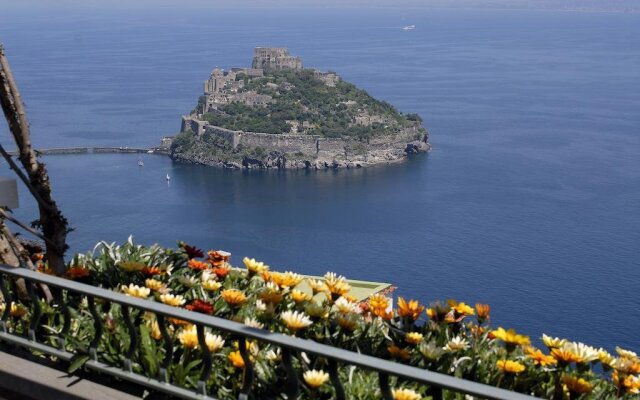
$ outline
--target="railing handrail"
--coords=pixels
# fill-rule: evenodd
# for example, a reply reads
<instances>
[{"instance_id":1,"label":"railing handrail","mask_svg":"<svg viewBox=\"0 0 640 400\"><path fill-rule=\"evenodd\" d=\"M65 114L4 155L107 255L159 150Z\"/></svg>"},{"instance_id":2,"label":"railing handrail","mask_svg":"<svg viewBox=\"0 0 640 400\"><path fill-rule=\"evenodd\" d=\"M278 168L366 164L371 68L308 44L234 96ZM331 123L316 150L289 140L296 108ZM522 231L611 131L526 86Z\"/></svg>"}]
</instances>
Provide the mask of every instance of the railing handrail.
<instances>
[{"instance_id":1,"label":"railing handrail","mask_svg":"<svg viewBox=\"0 0 640 400\"><path fill-rule=\"evenodd\" d=\"M269 343L293 350L302 351L381 373L404 378L417 382L488 399L503 400L531 400L535 397L460 378L367 355L319 343L311 340L298 338L262 329L253 328L244 324L221 318L134 297L102 288L22 268L18 268L0 264L0 273L78 293L166 316L176 318L241 336Z\"/></svg>"}]
</instances>

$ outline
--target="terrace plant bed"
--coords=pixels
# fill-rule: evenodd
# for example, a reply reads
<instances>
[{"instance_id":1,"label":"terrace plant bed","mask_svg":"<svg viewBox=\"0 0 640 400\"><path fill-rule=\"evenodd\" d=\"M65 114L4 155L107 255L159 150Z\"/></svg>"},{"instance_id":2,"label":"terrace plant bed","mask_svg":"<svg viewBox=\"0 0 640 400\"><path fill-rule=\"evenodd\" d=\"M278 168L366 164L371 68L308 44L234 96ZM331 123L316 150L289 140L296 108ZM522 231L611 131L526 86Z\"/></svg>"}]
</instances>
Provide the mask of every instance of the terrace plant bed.
<instances>
[{"instance_id":1,"label":"terrace plant bed","mask_svg":"<svg viewBox=\"0 0 640 400\"><path fill-rule=\"evenodd\" d=\"M305 277L294 272L277 272L260 262L245 257L241 268L232 268L229 254L222 251L205 252L184 244L175 249L137 245L131 240L122 245L99 243L93 253L75 256L68 266L65 278L143 300L188 310L187 315L212 315L271 332L279 333L395 362L544 398L563 399L628 397L640 391L640 361L635 353L616 347L617 355L564 339L543 336L544 350L532 348L529 337L498 327L490 327L490 307L479 303L473 307L459 301L435 302L428 307L419 301L398 297L394 309L391 299L379 291L389 290L389 285L351 281L330 272L321 278ZM67 360L70 373L98 363L115 366L142 376L157 377L166 371L165 380L179 387L198 390L220 399L238 398L238 394L249 389L253 398L282 398L282 392L289 389L293 377L299 381L299 398L320 399L336 398L337 392L328 372L336 366L311 352L283 350L276 345L258 340L245 340L234 334L207 328L202 331L190 322L177 318L165 318L141 309L125 307L115 302L77 295L68 290L63 298L71 315L62 350L77 355ZM58 347L60 331L65 330L62 303L38 301L42 315L34 331L29 333L36 310L32 301L22 300L1 306L6 334L32 336L40 342ZM339 365L336 371L347 399L376 399L381 397L377 373L360 368ZM390 378L394 399L416 399L442 395L431 387L406 380ZM367 298L353 296L355 285L370 286ZM41 255L33 254L41 273L51 273ZM202 388L198 383L208 366L202 360L211 356L211 369ZM94 343L97 326L103 332ZM453 393L445 391L444 398L454 397Z\"/></svg>"}]
</instances>

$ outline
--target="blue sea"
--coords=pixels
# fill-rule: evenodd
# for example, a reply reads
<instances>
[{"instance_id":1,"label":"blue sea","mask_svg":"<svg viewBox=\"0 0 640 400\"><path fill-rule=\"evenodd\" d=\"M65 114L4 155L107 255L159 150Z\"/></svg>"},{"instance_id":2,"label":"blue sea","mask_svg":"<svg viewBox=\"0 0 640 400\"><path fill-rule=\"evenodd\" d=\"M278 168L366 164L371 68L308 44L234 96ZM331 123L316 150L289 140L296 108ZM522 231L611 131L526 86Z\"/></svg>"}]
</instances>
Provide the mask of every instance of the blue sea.
<instances>
[{"instance_id":1,"label":"blue sea","mask_svg":"<svg viewBox=\"0 0 640 400\"><path fill-rule=\"evenodd\" d=\"M308 66L333 71L403 111L420 113L430 133L433 151L397 165L356 170L324 171L226 171L198 166L173 164L167 157L144 154L144 168L137 167L137 155L45 156L56 198L75 229L68 237L73 251L90 251L99 240L124 242L131 233L139 243L173 245L180 239L206 249L228 249L237 265L245 255L263 260L274 268L319 275L331 270L352 278L388 282L398 286L398 294L428 301L451 298L491 304L493 324L512 327L537 339L543 333L612 348L615 344L640 351L640 15L560 12L414 9L247 9L220 9L6 11L0 14L0 33L26 103L35 147L90 146L155 146L162 136L177 133L181 115L191 111L212 68L249 65L254 46L286 46ZM36 218L36 208L24 190L16 214L27 222ZM5 125L0 126L0 141L10 143ZM11 175L5 164L0 165L0 176ZM414 31L402 31L402 25L416 24Z\"/></svg>"}]
</instances>

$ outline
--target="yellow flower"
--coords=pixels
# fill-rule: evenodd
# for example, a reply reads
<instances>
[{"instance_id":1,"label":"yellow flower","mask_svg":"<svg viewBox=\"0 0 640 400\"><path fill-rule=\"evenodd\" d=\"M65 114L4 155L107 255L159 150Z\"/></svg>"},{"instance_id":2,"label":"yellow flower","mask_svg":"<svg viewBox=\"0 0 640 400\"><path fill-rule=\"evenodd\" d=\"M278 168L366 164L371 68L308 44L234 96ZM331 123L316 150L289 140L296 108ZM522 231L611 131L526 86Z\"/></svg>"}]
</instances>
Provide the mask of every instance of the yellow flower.
<instances>
[{"instance_id":1,"label":"yellow flower","mask_svg":"<svg viewBox=\"0 0 640 400\"><path fill-rule=\"evenodd\" d=\"M436 320L437 316L437 312L432 308L427 308L426 311L427 316L432 320Z\"/></svg>"},{"instance_id":2,"label":"yellow flower","mask_svg":"<svg viewBox=\"0 0 640 400\"><path fill-rule=\"evenodd\" d=\"M328 289L324 282L321 281L308 278L307 281L312 290L314 295L323 292L328 291Z\"/></svg>"},{"instance_id":3,"label":"yellow flower","mask_svg":"<svg viewBox=\"0 0 640 400\"><path fill-rule=\"evenodd\" d=\"M361 309L360 309L359 305L353 302L349 301L343 297L340 297L334 304L335 308L341 313L347 314L350 313L360 313Z\"/></svg>"},{"instance_id":4,"label":"yellow flower","mask_svg":"<svg viewBox=\"0 0 640 400\"><path fill-rule=\"evenodd\" d=\"M314 389L317 389L329 380L329 374L321 370L311 370L304 372L303 377L307 385Z\"/></svg>"},{"instance_id":5,"label":"yellow flower","mask_svg":"<svg viewBox=\"0 0 640 400\"><path fill-rule=\"evenodd\" d=\"M205 290L213 292L219 290L222 285L221 283L216 281L212 279L210 279L202 282L202 286Z\"/></svg>"},{"instance_id":6,"label":"yellow flower","mask_svg":"<svg viewBox=\"0 0 640 400\"><path fill-rule=\"evenodd\" d=\"M466 315L475 315L475 313L474 309L463 302L462 302L455 304L452 308L454 309L457 314Z\"/></svg>"},{"instance_id":7,"label":"yellow flower","mask_svg":"<svg viewBox=\"0 0 640 400\"><path fill-rule=\"evenodd\" d=\"M149 296L150 292L150 288L140 287L139 286L132 284L128 285L130 286L122 285L121 288L122 292L129 296L137 297L140 298L145 299Z\"/></svg>"},{"instance_id":8,"label":"yellow flower","mask_svg":"<svg viewBox=\"0 0 640 400\"><path fill-rule=\"evenodd\" d=\"M467 340L459 336L457 336L452 339L448 341L448 342L443 348L443 350L451 352L456 352L462 350L466 350L469 346L469 344Z\"/></svg>"},{"instance_id":9,"label":"yellow flower","mask_svg":"<svg viewBox=\"0 0 640 400\"><path fill-rule=\"evenodd\" d=\"M569 363L573 362L580 363L584 361L578 356L570 351L560 348L551 348L551 354L554 358L560 362L565 363Z\"/></svg>"},{"instance_id":10,"label":"yellow flower","mask_svg":"<svg viewBox=\"0 0 640 400\"><path fill-rule=\"evenodd\" d=\"M640 364L631 359L621 357L614 360L611 365L616 370L625 374L640 374Z\"/></svg>"},{"instance_id":11,"label":"yellow flower","mask_svg":"<svg viewBox=\"0 0 640 400\"><path fill-rule=\"evenodd\" d=\"M329 314L328 309L321 305L314 302L309 302L305 307L305 312L310 316L316 318L327 319Z\"/></svg>"},{"instance_id":12,"label":"yellow flower","mask_svg":"<svg viewBox=\"0 0 640 400\"><path fill-rule=\"evenodd\" d=\"M126 272L132 272L141 271L145 266L145 264L140 262L124 261L125 262L120 262L118 265L119 268Z\"/></svg>"},{"instance_id":13,"label":"yellow flower","mask_svg":"<svg viewBox=\"0 0 640 400\"><path fill-rule=\"evenodd\" d=\"M638 357L636 353L632 351L624 349L620 347L616 346L616 351L620 357L633 360L637 360Z\"/></svg>"},{"instance_id":14,"label":"yellow flower","mask_svg":"<svg viewBox=\"0 0 640 400\"><path fill-rule=\"evenodd\" d=\"M145 282L145 286L151 290L155 291L159 291L165 288L164 284L160 281L153 279L146 279Z\"/></svg>"},{"instance_id":15,"label":"yellow flower","mask_svg":"<svg viewBox=\"0 0 640 400\"><path fill-rule=\"evenodd\" d=\"M546 347L550 349L556 348L560 348L566 344L567 340L566 339L554 338L545 334L543 334L542 339L543 342Z\"/></svg>"},{"instance_id":16,"label":"yellow flower","mask_svg":"<svg viewBox=\"0 0 640 400\"><path fill-rule=\"evenodd\" d=\"M416 345L422 341L423 337L424 336L420 333L416 332L410 332L406 334L405 339L406 342L413 345Z\"/></svg>"},{"instance_id":17,"label":"yellow flower","mask_svg":"<svg viewBox=\"0 0 640 400\"><path fill-rule=\"evenodd\" d=\"M26 307L23 306L14 302L11 303L10 311L10 315L15 318L22 318L25 314L26 316L27 311ZM6 310L6 305L7 304L3 303L1 304L0 305L0 312L2 313Z\"/></svg>"},{"instance_id":18,"label":"yellow flower","mask_svg":"<svg viewBox=\"0 0 640 400\"><path fill-rule=\"evenodd\" d=\"M430 342L428 343L424 342L420 344L419 349L420 353L426 358L431 361L437 360L443 355L443 350L434 344L434 342Z\"/></svg>"},{"instance_id":19,"label":"yellow flower","mask_svg":"<svg viewBox=\"0 0 640 400\"><path fill-rule=\"evenodd\" d=\"M159 297L162 303L176 307L183 305L186 301L183 296L179 295L167 294L163 294Z\"/></svg>"},{"instance_id":20,"label":"yellow flower","mask_svg":"<svg viewBox=\"0 0 640 400\"><path fill-rule=\"evenodd\" d=\"M183 346L189 349L196 349L198 346L197 329L195 325L190 325L190 326L183 328L178 335L178 339Z\"/></svg>"},{"instance_id":21,"label":"yellow flower","mask_svg":"<svg viewBox=\"0 0 640 400\"><path fill-rule=\"evenodd\" d=\"M229 354L228 357L229 360L233 366L233 367L238 368L243 368L245 367L245 363L239 351L234 351Z\"/></svg>"},{"instance_id":22,"label":"yellow flower","mask_svg":"<svg viewBox=\"0 0 640 400\"><path fill-rule=\"evenodd\" d=\"M567 351L571 352L579 357L581 361L575 361L582 363L587 363L598 359L598 350L592 347L579 342L567 342L562 348Z\"/></svg>"},{"instance_id":23,"label":"yellow flower","mask_svg":"<svg viewBox=\"0 0 640 400\"><path fill-rule=\"evenodd\" d=\"M227 289L222 291L221 295L223 299L229 306L233 307L237 307L241 306L245 303L247 299L246 295L242 292L236 289Z\"/></svg>"},{"instance_id":24,"label":"yellow flower","mask_svg":"<svg viewBox=\"0 0 640 400\"><path fill-rule=\"evenodd\" d=\"M602 348L598 350L598 358L601 363L606 366L611 367L612 367L614 362L615 362L615 357L612 356L609 352Z\"/></svg>"},{"instance_id":25,"label":"yellow flower","mask_svg":"<svg viewBox=\"0 0 640 400\"><path fill-rule=\"evenodd\" d=\"M218 352L223 346L225 342L222 338L221 336L212 334L207 332L205 336L205 340L208 350L213 353Z\"/></svg>"},{"instance_id":26,"label":"yellow flower","mask_svg":"<svg viewBox=\"0 0 640 400\"><path fill-rule=\"evenodd\" d=\"M343 276L336 275L335 273L329 272L324 276L326 286L333 300L337 299L339 297L344 295L350 291L351 287Z\"/></svg>"},{"instance_id":27,"label":"yellow flower","mask_svg":"<svg viewBox=\"0 0 640 400\"><path fill-rule=\"evenodd\" d=\"M294 287L298 285L303 279L301 275L294 273L290 271L287 271L283 273L272 272L271 277L271 281L273 282L281 288Z\"/></svg>"},{"instance_id":28,"label":"yellow flower","mask_svg":"<svg viewBox=\"0 0 640 400\"><path fill-rule=\"evenodd\" d=\"M269 270L269 266L264 264L263 262L259 262L252 258L244 257L243 262L251 275L256 274L261 274Z\"/></svg>"},{"instance_id":29,"label":"yellow flower","mask_svg":"<svg viewBox=\"0 0 640 400\"><path fill-rule=\"evenodd\" d=\"M159 340L163 337L162 336L158 323L156 319L149 321L146 323L149 329L150 336L155 340Z\"/></svg>"},{"instance_id":30,"label":"yellow flower","mask_svg":"<svg viewBox=\"0 0 640 400\"><path fill-rule=\"evenodd\" d=\"M337 322L340 327L348 331L353 331L357 328L358 324L359 318L357 314L346 314L340 313L336 319Z\"/></svg>"},{"instance_id":31,"label":"yellow flower","mask_svg":"<svg viewBox=\"0 0 640 400\"><path fill-rule=\"evenodd\" d=\"M258 296L263 302L273 304L277 304L282 301L283 295L281 290L278 285L270 281L258 294Z\"/></svg>"},{"instance_id":32,"label":"yellow flower","mask_svg":"<svg viewBox=\"0 0 640 400\"><path fill-rule=\"evenodd\" d=\"M508 360L498 360L496 363L497 367L501 370L506 373L510 373L517 374L525 370L525 366L522 364L516 361Z\"/></svg>"},{"instance_id":33,"label":"yellow flower","mask_svg":"<svg viewBox=\"0 0 640 400\"><path fill-rule=\"evenodd\" d=\"M293 311L286 311L281 314L281 318L290 330L295 331L306 328L312 324L312 322L309 317L305 314L301 312Z\"/></svg>"},{"instance_id":34,"label":"yellow flower","mask_svg":"<svg viewBox=\"0 0 640 400\"><path fill-rule=\"evenodd\" d=\"M561 379L563 383L571 393L576 394L581 394L588 393L592 391L593 387L590 383L582 378L580 378L568 375L563 375Z\"/></svg>"},{"instance_id":35,"label":"yellow flower","mask_svg":"<svg viewBox=\"0 0 640 400\"><path fill-rule=\"evenodd\" d=\"M640 377L632 375L626 375L621 382L618 371L614 371L612 378L615 385L619 387L627 393L630 394L640 394Z\"/></svg>"},{"instance_id":36,"label":"yellow flower","mask_svg":"<svg viewBox=\"0 0 640 400\"><path fill-rule=\"evenodd\" d=\"M398 314L402 317L408 317L415 321L419 318L420 312L421 314L425 307L421 305L417 300L410 299L407 303L403 297L398 297Z\"/></svg>"},{"instance_id":37,"label":"yellow flower","mask_svg":"<svg viewBox=\"0 0 640 400\"><path fill-rule=\"evenodd\" d=\"M291 293L291 297L294 302L296 303L300 303L306 301L312 300L312 296L300 290L294 289Z\"/></svg>"},{"instance_id":38,"label":"yellow flower","mask_svg":"<svg viewBox=\"0 0 640 400\"><path fill-rule=\"evenodd\" d=\"M260 323L256 318L252 317L245 317L244 322L245 325L255 328L259 329L263 329L264 328L264 324Z\"/></svg>"},{"instance_id":39,"label":"yellow flower","mask_svg":"<svg viewBox=\"0 0 640 400\"><path fill-rule=\"evenodd\" d=\"M528 336L518 334L512 329L505 331L504 328L500 327L498 329L491 332L491 335L495 338L501 340L509 345L522 345L522 346L530 344L530 340Z\"/></svg>"},{"instance_id":40,"label":"yellow flower","mask_svg":"<svg viewBox=\"0 0 640 400\"><path fill-rule=\"evenodd\" d=\"M414 390L403 388L405 389L393 389L392 391L393 399L396 400L420 400L422 399L421 395L414 391Z\"/></svg>"}]
</instances>

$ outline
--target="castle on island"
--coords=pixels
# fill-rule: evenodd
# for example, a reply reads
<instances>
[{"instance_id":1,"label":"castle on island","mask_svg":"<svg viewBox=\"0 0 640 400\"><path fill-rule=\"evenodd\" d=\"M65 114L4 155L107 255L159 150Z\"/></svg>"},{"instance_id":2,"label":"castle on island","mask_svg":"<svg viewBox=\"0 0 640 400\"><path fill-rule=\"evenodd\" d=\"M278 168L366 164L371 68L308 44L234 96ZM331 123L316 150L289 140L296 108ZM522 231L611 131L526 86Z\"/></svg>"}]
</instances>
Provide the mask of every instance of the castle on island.
<instances>
[{"instance_id":1,"label":"castle on island","mask_svg":"<svg viewBox=\"0 0 640 400\"><path fill-rule=\"evenodd\" d=\"M200 113L215 112L221 106L232 103L237 102L250 106L264 106L274 101L272 96L258 93L254 90L243 90L246 83L245 77L250 78L261 77L270 72L286 70L303 70L302 58L290 55L287 48L279 47L255 47L254 54L251 67L237 67L227 70L215 68L208 79L204 83L204 100L201 105ZM322 81L328 86L335 86L340 78L335 73L318 71L313 69L314 77ZM277 88L276 84L271 83L267 85L273 85Z\"/></svg>"}]
</instances>

